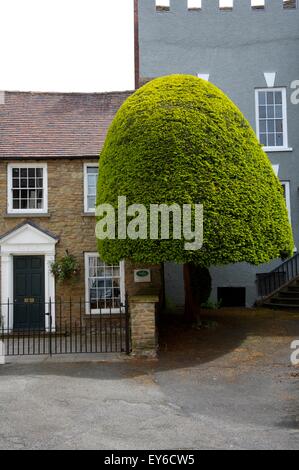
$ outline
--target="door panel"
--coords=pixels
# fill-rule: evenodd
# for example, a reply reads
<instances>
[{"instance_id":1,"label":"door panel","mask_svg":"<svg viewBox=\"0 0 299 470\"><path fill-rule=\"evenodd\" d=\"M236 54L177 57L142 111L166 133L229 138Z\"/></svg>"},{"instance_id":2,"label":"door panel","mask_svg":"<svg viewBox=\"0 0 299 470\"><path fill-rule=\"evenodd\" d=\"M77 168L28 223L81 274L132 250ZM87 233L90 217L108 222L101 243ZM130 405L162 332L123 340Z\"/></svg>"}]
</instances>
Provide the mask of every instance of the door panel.
<instances>
[{"instance_id":1,"label":"door panel","mask_svg":"<svg viewBox=\"0 0 299 470\"><path fill-rule=\"evenodd\" d=\"M44 256L15 256L13 264L14 268L14 330L35 330L39 329L43 330L45 327L45 303L44 266Z\"/></svg>"}]
</instances>

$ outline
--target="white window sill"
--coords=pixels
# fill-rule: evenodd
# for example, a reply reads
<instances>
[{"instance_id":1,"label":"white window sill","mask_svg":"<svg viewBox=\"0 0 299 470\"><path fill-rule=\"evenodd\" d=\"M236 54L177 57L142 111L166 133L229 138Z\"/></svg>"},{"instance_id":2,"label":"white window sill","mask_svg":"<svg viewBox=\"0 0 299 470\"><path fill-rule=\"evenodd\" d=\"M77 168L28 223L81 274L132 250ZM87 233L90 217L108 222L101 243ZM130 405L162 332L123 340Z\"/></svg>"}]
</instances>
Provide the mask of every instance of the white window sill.
<instances>
[{"instance_id":1,"label":"white window sill","mask_svg":"<svg viewBox=\"0 0 299 470\"><path fill-rule=\"evenodd\" d=\"M10 217L12 218L16 217L20 218L43 217L50 217L50 213L46 212L8 212L3 216L6 217Z\"/></svg>"},{"instance_id":2,"label":"white window sill","mask_svg":"<svg viewBox=\"0 0 299 470\"><path fill-rule=\"evenodd\" d=\"M119 307L121 308L114 308L108 309L110 308L104 308L100 310L96 309L92 309L89 313L87 310L86 315L86 317L96 315L94 316L109 315L115 315L120 313L120 310L122 314L123 313L125 312L125 308L123 307Z\"/></svg>"},{"instance_id":3,"label":"white window sill","mask_svg":"<svg viewBox=\"0 0 299 470\"><path fill-rule=\"evenodd\" d=\"M266 152L289 152L293 151L293 148L285 147L263 147L263 150Z\"/></svg>"},{"instance_id":4,"label":"white window sill","mask_svg":"<svg viewBox=\"0 0 299 470\"><path fill-rule=\"evenodd\" d=\"M95 215L95 211L90 211L86 212L83 212L82 215L84 217L95 217L96 213Z\"/></svg>"}]
</instances>

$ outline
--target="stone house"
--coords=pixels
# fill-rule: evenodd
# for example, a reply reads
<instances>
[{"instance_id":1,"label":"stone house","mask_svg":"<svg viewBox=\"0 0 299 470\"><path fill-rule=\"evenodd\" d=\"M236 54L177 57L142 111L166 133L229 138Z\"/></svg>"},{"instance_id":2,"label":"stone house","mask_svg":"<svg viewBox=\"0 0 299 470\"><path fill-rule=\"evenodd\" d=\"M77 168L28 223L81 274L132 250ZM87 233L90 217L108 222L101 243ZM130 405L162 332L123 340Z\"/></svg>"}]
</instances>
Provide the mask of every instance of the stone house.
<instances>
[{"instance_id":1,"label":"stone house","mask_svg":"<svg viewBox=\"0 0 299 470\"><path fill-rule=\"evenodd\" d=\"M34 328L37 312L33 304L51 301L53 305L59 299L80 299L84 315L94 315L119 312L120 304L125 302L125 292L130 296L139 292L139 284L134 283L134 266L123 262L116 266L110 266L101 261L97 253L95 233L95 201L99 154L109 126L116 112L124 101L132 92L122 92L86 94L6 92L0 108L0 241L1 267L1 302L32 302L32 307L27 308L26 319L23 310L11 309L10 316L4 308L4 324L10 329ZM63 283L56 282L51 271L51 263L64 256L67 251L79 261L80 269L74 279ZM152 267L150 287L160 286L160 267Z\"/></svg>"}]
</instances>

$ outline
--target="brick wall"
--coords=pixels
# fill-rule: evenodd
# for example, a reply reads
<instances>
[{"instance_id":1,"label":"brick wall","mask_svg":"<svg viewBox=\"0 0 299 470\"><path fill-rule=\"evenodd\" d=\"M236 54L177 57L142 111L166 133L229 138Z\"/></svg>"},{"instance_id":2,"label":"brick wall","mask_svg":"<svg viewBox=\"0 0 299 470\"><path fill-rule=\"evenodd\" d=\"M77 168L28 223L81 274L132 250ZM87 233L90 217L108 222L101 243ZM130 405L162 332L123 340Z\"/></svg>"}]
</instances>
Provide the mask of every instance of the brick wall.
<instances>
[{"instance_id":1,"label":"brick wall","mask_svg":"<svg viewBox=\"0 0 299 470\"><path fill-rule=\"evenodd\" d=\"M79 276L74 280L56 285L56 296L66 299L70 296L74 299L85 298L84 259L84 252L96 252L96 241L94 232L95 224L95 217L84 215L84 164L88 160L74 160L59 159L47 161L48 169L48 210L49 216L20 217L7 215L7 162L0 161L0 235L12 229L27 219L32 221L43 229L49 230L61 239L56 246L56 257L64 256L66 250L77 258L81 267ZM145 268L145 265L134 265L126 262L125 277L126 290L129 295L139 294L140 284L135 284L133 278L133 269L139 267ZM161 266L151 266L152 272L152 280L151 287L161 291ZM12 159L9 163L16 163ZM32 159L27 163L34 163Z\"/></svg>"}]
</instances>

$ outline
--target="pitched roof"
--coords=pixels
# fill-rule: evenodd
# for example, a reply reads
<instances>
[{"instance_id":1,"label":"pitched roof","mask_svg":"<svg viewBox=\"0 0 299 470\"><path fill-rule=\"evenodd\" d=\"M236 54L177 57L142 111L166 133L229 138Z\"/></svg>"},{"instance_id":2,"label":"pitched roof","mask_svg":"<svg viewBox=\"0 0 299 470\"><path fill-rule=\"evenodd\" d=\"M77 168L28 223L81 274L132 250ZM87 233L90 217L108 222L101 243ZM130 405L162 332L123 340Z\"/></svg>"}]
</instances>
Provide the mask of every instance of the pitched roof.
<instances>
[{"instance_id":1,"label":"pitched roof","mask_svg":"<svg viewBox=\"0 0 299 470\"><path fill-rule=\"evenodd\" d=\"M5 99L4 104L0 104L0 159L19 158L76 157L85 157L98 156L104 142L107 130L114 116L121 105L133 91L123 92L93 93L43 93L21 92L5 92Z\"/></svg>"}]
</instances>

